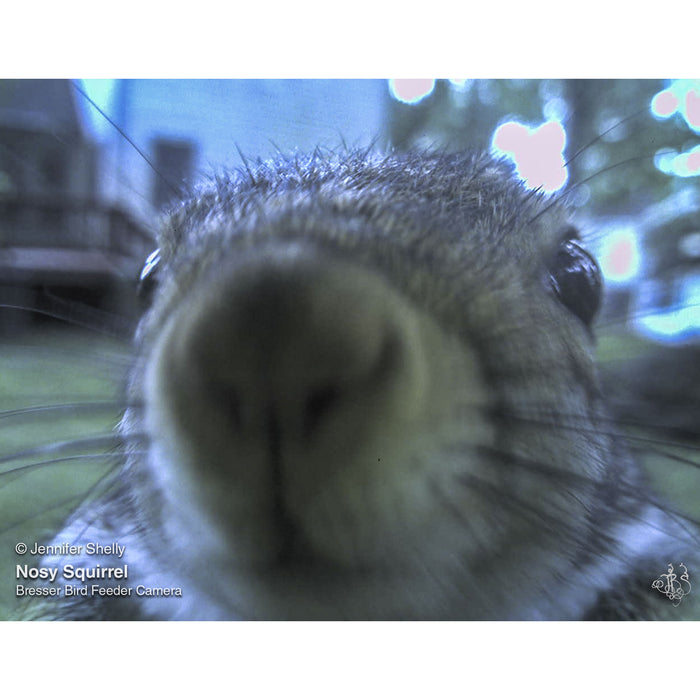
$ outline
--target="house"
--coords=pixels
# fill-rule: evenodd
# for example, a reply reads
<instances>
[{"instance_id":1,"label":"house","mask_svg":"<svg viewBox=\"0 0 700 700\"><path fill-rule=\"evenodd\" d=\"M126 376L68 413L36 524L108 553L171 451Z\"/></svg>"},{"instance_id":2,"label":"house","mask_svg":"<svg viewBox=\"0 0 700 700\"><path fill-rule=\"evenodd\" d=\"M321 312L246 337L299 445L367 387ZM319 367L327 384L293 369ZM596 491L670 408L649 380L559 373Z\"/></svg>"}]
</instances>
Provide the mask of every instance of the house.
<instances>
[{"instance_id":1,"label":"house","mask_svg":"<svg viewBox=\"0 0 700 700\"><path fill-rule=\"evenodd\" d=\"M70 80L0 80L0 302L3 306L0 321L5 325L23 325L42 316L65 317L78 322L78 304L86 308L109 306L123 313L121 289L134 272L134 251L141 258L144 250L152 247L152 238L144 226L102 200L97 187L98 149L84 123L83 114ZM41 315L18 313L19 307L38 311Z\"/></svg>"},{"instance_id":2,"label":"house","mask_svg":"<svg viewBox=\"0 0 700 700\"><path fill-rule=\"evenodd\" d=\"M60 300L70 302L64 313L74 318L78 308L107 307L130 315L132 291L143 259L154 248L153 235L160 214L198 179L227 167L243 166L246 159L268 158L279 151L312 150L318 146L336 148L345 144L365 147L383 134L388 89L386 81L378 80L126 80L101 82L109 98L98 105L88 81L44 80L0 80L0 301L61 314Z\"/></svg>"},{"instance_id":3,"label":"house","mask_svg":"<svg viewBox=\"0 0 700 700\"><path fill-rule=\"evenodd\" d=\"M383 80L165 80L130 79L115 81L103 105L104 114L98 115L90 105L84 105L92 114L92 120L105 137L100 141L106 157L100 186L104 197L123 206L148 220L178 199L178 193L207 176L231 168L244 166L244 160L266 159L280 152L311 151L318 147L339 148L342 144L365 147L384 135L388 94L388 83Z\"/></svg>"}]
</instances>

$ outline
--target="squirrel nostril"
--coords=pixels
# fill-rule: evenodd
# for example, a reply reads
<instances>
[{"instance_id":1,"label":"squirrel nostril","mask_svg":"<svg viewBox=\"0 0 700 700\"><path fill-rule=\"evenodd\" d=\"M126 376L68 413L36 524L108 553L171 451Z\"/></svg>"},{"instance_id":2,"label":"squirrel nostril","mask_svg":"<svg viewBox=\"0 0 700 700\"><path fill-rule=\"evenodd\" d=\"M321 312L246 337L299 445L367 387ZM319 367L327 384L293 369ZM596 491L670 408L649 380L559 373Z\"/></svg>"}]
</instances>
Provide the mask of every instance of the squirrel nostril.
<instances>
[{"instance_id":1,"label":"squirrel nostril","mask_svg":"<svg viewBox=\"0 0 700 700\"><path fill-rule=\"evenodd\" d=\"M329 385L318 389L310 393L305 403L303 410L303 414L302 433L304 438L308 438L316 428L319 422L324 416L337 402L341 395L341 391L335 386Z\"/></svg>"},{"instance_id":2,"label":"squirrel nostril","mask_svg":"<svg viewBox=\"0 0 700 700\"><path fill-rule=\"evenodd\" d=\"M300 409L301 429L301 436L305 439L310 439L324 417L338 402L342 397L342 391L336 386L328 385L309 392ZM211 397L217 397L217 402L221 410L227 417L230 427L237 431L243 430L244 401L240 393L232 387L210 386L208 392ZM251 416L250 411L246 411L246 415Z\"/></svg>"}]
</instances>

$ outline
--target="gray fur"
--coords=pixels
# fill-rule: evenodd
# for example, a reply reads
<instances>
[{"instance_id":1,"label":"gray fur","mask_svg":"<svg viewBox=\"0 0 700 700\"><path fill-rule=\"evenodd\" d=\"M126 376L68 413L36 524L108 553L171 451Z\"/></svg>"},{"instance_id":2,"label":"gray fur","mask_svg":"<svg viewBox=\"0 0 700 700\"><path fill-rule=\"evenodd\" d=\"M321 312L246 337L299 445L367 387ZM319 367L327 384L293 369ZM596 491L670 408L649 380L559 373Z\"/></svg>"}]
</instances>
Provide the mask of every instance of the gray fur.
<instances>
[{"instance_id":1,"label":"gray fur","mask_svg":"<svg viewBox=\"0 0 700 700\"><path fill-rule=\"evenodd\" d=\"M299 156L222 177L197 192L162 226L158 288L138 331L136 359L128 388L132 401L121 426L125 446L132 451L107 498L85 506L56 538L56 542L120 542L126 549L130 584L182 588L182 597L97 597L63 602L56 613L61 618L286 619L518 619L671 618L685 611L650 588L669 562L694 562L698 538L653 496L625 446L611 427L593 363L591 330L553 294L548 266L571 228L563 205L521 187L507 166L484 154L383 156L358 153Z\"/></svg>"}]
</instances>

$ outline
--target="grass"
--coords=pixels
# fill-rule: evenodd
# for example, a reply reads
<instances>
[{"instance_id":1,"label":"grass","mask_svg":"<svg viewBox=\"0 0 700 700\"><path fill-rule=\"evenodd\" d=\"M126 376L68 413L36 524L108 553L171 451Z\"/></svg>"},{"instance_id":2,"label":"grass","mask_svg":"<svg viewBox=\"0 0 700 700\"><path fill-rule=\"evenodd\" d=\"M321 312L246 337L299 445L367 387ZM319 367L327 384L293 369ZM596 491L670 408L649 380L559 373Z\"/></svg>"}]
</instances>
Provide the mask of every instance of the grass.
<instances>
[{"instance_id":1,"label":"grass","mask_svg":"<svg viewBox=\"0 0 700 700\"><path fill-rule=\"evenodd\" d=\"M30 407L73 404L115 398L121 373L119 357L125 350L124 346L90 335L52 331L32 334L0 345L0 502L0 619L17 619L22 600L15 597L16 574L15 566L20 563L33 563L30 556L19 557L14 550L16 543L47 542L83 496L110 470L109 445L86 449L80 446L68 451L57 449L51 445L111 433L119 419L118 406L96 407L86 411L67 408L12 415L9 411ZM26 452L48 445L44 454ZM99 456L89 459L84 458L85 452Z\"/></svg>"},{"instance_id":2,"label":"grass","mask_svg":"<svg viewBox=\"0 0 700 700\"><path fill-rule=\"evenodd\" d=\"M641 429L630 431L632 438L639 437L639 441L631 440L631 444L644 450L640 457L640 462L646 470L654 487L672 503L677 504L684 513L700 520L700 445L688 441L672 440L664 440ZM633 359L664 352L651 342L639 337L625 334L608 334L599 338L597 346L597 359L600 365L618 363L622 364ZM697 392L699 388L685 385L676 375L677 391L690 392ZM656 406L655 411L663 412L664 406ZM647 379L642 376L638 380L642 383Z\"/></svg>"}]
</instances>

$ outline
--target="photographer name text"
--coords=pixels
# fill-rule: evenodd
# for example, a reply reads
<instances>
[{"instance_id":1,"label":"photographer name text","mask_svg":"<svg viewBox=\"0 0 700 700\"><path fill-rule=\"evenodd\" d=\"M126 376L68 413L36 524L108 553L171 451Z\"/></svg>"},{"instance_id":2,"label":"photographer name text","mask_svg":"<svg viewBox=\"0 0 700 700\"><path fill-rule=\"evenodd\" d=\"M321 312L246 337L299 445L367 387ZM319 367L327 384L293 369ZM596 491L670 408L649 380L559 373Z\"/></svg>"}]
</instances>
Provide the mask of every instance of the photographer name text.
<instances>
[{"instance_id":1,"label":"photographer name text","mask_svg":"<svg viewBox=\"0 0 700 700\"><path fill-rule=\"evenodd\" d=\"M35 542L28 553L34 555L78 555L84 553L89 556L98 555L115 556L121 559L125 552L126 547L116 542L107 545L103 545L94 542L90 542L84 545L73 545L69 543L65 543L58 545L42 545Z\"/></svg>"}]
</instances>

